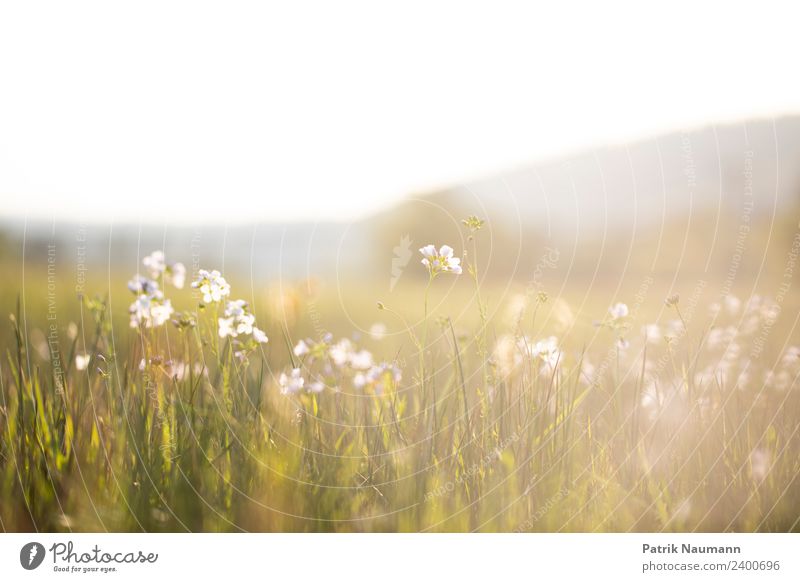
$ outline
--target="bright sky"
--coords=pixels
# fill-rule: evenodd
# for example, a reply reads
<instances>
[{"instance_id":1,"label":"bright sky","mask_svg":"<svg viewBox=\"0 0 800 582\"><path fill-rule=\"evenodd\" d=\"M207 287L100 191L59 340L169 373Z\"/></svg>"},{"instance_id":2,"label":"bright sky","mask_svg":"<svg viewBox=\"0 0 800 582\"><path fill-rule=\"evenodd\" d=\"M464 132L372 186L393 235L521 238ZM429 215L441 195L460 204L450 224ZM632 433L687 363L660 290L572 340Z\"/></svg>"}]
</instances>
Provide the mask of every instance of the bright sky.
<instances>
[{"instance_id":1,"label":"bright sky","mask_svg":"<svg viewBox=\"0 0 800 582\"><path fill-rule=\"evenodd\" d=\"M645 2L534 3L402 1L391 5L374 2L177 2L166 0L128 2L36 1L0 3L0 216L56 217L60 219L169 221L220 220L350 220L367 214L401 197L567 151L708 123L800 112L798 15L759 3L666 2L656 6Z\"/></svg>"}]
</instances>

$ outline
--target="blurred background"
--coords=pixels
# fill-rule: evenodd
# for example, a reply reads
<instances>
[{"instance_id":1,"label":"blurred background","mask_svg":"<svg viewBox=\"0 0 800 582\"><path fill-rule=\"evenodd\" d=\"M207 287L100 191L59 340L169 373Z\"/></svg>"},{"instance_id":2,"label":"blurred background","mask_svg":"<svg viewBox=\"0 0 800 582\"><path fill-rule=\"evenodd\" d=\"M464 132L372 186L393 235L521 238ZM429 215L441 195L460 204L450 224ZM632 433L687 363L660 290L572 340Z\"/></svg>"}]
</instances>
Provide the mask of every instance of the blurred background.
<instances>
[{"instance_id":1,"label":"blurred background","mask_svg":"<svg viewBox=\"0 0 800 582\"><path fill-rule=\"evenodd\" d=\"M327 308L316 316L363 330L373 324L375 300L402 307L425 281L416 249L428 243L451 244L460 255L470 246L459 221L471 213L487 220L476 249L492 310L534 287L580 305L587 324L615 300L626 300L644 276L653 276L660 292L689 292L702 279L708 300L731 292L776 294L798 224L800 129L800 80L792 73L797 46L791 8L751 10L749 5L673 3L655 10L634 3L502 3L491 8L457 3L412 3L382 11L368 3L268 5L242 2L223 12L210 3L145 3L134 10L87 1L68 6L44 2L3 7L0 22L0 253L7 279L2 291L3 309L12 311L21 291L43 290L48 274L58 279L60 303L75 290L114 297L145 255L158 248L190 269L219 268L257 304L282 311L293 293ZM440 299L458 297L455 280Z\"/></svg>"}]
</instances>

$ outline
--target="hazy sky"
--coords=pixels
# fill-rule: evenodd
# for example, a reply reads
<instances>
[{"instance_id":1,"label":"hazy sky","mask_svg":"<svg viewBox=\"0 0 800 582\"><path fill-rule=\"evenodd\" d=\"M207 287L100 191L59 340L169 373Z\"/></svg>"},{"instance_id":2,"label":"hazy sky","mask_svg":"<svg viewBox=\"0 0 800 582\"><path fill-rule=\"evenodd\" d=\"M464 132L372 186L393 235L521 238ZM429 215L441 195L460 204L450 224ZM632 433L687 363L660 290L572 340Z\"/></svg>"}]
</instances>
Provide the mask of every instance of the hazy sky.
<instances>
[{"instance_id":1,"label":"hazy sky","mask_svg":"<svg viewBox=\"0 0 800 582\"><path fill-rule=\"evenodd\" d=\"M0 216L143 221L349 219L360 217L401 197L511 166L585 147L701 124L800 111L798 14L753 3L668 2L656 9L643 3L530 3L400 2L387 9L374 2L288 2L278 6L260 2L102 2L3 2L0 6Z\"/></svg>"}]
</instances>

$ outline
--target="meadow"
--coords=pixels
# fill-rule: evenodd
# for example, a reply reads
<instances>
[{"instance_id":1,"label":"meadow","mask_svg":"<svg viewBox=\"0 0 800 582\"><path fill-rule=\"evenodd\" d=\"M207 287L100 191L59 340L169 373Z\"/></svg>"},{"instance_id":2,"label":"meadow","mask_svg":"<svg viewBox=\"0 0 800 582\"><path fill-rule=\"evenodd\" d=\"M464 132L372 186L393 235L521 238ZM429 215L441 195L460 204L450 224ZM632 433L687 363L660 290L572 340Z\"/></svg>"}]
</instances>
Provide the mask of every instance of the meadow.
<instances>
[{"instance_id":1,"label":"meadow","mask_svg":"<svg viewBox=\"0 0 800 582\"><path fill-rule=\"evenodd\" d=\"M372 324L357 330L350 320L331 327L320 324L314 313L335 311L340 298L311 292L311 283L257 290L206 265L190 268L149 248L136 273L86 281L78 298L62 290L71 284L50 279L47 262L30 268L28 289L5 284L2 304L14 306L2 327L0 375L0 526L5 531L254 531L291 532L764 531L800 531L800 410L797 300L789 278L770 287L771 293L715 294L703 278L678 290L646 274L613 289L614 300L604 303L540 284L517 285L511 292L484 279L477 241L486 234L483 221L471 216L461 223L463 248L453 249L440 239L417 250L409 265L420 277L389 299L353 285L345 295ZM780 261L793 267L799 250L793 244Z\"/></svg>"}]
</instances>

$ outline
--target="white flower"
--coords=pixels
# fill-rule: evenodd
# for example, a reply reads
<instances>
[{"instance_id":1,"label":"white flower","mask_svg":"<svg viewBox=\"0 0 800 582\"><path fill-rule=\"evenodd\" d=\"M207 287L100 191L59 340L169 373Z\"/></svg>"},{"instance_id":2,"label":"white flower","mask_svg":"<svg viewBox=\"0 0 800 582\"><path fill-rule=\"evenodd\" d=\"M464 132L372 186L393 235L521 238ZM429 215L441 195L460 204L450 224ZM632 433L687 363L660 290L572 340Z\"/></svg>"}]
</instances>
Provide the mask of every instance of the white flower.
<instances>
[{"instance_id":1,"label":"white flower","mask_svg":"<svg viewBox=\"0 0 800 582\"><path fill-rule=\"evenodd\" d=\"M196 280L192 283L192 287L199 289L203 296L203 303L207 304L219 302L225 297L230 296L230 286L220 272L216 270L209 271L200 269Z\"/></svg>"},{"instance_id":2,"label":"white flower","mask_svg":"<svg viewBox=\"0 0 800 582\"><path fill-rule=\"evenodd\" d=\"M294 356L301 357L308 354L310 351L308 344L303 340L299 340L295 346L293 350Z\"/></svg>"},{"instance_id":3,"label":"white flower","mask_svg":"<svg viewBox=\"0 0 800 582\"><path fill-rule=\"evenodd\" d=\"M158 327L169 321L170 317L175 312L171 305L171 301L168 299L163 301L163 303L157 303L150 306L150 315L153 327Z\"/></svg>"},{"instance_id":4,"label":"white flower","mask_svg":"<svg viewBox=\"0 0 800 582\"><path fill-rule=\"evenodd\" d=\"M220 338L231 337L236 337L236 333L234 329L234 318L218 318L218 333Z\"/></svg>"},{"instance_id":5,"label":"white flower","mask_svg":"<svg viewBox=\"0 0 800 582\"><path fill-rule=\"evenodd\" d=\"M368 370L373 364L373 356L369 351L364 349L357 351L351 340L344 338L329 348L329 355L336 366L340 368L348 366L356 370Z\"/></svg>"},{"instance_id":6,"label":"white flower","mask_svg":"<svg viewBox=\"0 0 800 582\"><path fill-rule=\"evenodd\" d=\"M354 387L360 389L364 388L367 384L367 379L365 374L359 371L353 378L353 383Z\"/></svg>"},{"instance_id":7,"label":"white flower","mask_svg":"<svg viewBox=\"0 0 800 582\"><path fill-rule=\"evenodd\" d=\"M386 325L381 322L376 322L370 327L369 334L372 339L377 341L382 339L386 336L387 329Z\"/></svg>"},{"instance_id":8,"label":"white flower","mask_svg":"<svg viewBox=\"0 0 800 582\"><path fill-rule=\"evenodd\" d=\"M557 339L555 336L551 336L543 340L536 342L530 349L530 353L532 357L541 359L544 363L552 368L554 367L560 358L561 353L558 347Z\"/></svg>"},{"instance_id":9,"label":"white flower","mask_svg":"<svg viewBox=\"0 0 800 582\"><path fill-rule=\"evenodd\" d=\"M303 389L305 382L304 378L301 375L301 370L298 368L294 368L288 377L285 373L280 374L279 382L282 394L293 394L298 392Z\"/></svg>"},{"instance_id":10,"label":"white flower","mask_svg":"<svg viewBox=\"0 0 800 582\"><path fill-rule=\"evenodd\" d=\"M782 358L782 362L783 366L787 367L791 367L800 362L800 347L796 346L789 346L785 352Z\"/></svg>"},{"instance_id":11,"label":"white flower","mask_svg":"<svg viewBox=\"0 0 800 582\"><path fill-rule=\"evenodd\" d=\"M725 308L729 315L735 315L739 312L741 305L741 301L736 297L732 295L727 295L724 299Z\"/></svg>"},{"instance_id":12,"label":"white flower","mask_svg":"<svg viewBox=\"0 0 800 582\"><path fill-rule=\"evenodd\" d=\"M716 327L711 329L708 334L706 343L709 349L715 349L728 346L736 339L737 333L737 329L733 326L728 326L723 328Z\"/></svg>"},{"instance_id":13,"label":"white flower","mask_svg":"<svg viewBox=\"0 0 800 582\"><path fill-rule=\"evenodd\" d=\"M255 316L248 311L248 305L246 301L239 299L237 300L227 301L223 317L218 318L218 329L219 337L223 338L228 337L236 338L240 335L252 335L253 339L259 343L266 343L268 340L263 331L255 327Z\"/></svg>"},{"instance_id":14,"label":"white flower","mask_svg":"<svg viewBox=\"0 0 800 582\"><path fill-rule=\"evenodd\" d=\"M149 279L137 274L128 283L129 290L136 294L154 295L159 289L158 283L156 281Z\"/></svg>"},{"instance_id":15,"label":"white flower","mask_svg":"<svg viewBox=\"0 0 800 582\"><path fill-rule=\"evenodd\" d=\"M453 256L454 252L453 248L447 245L442 245L438 251L438 253L434 245L430 244L418 250L424 257L420 262L429 269L431 276L434 276L441 272L450 272L456 274L462 274L462 269L459 258Z\"/></svg>"},{"instance_id":16,"label":"white flower","mask_svg":"<svg viewBox=\"0 0 800 582\"><path fill-rule=\"evenodd\" d=\"M130 321L130 326L133 328L144 326L148 328L158 327L166 323L174 312L170 300L164 300L162 294L158 291L151 295L143 294L138 295L136 299L129 307Z\"/></svg>"},{"instance_id":17,"label":"white flower","mask_svg":"<svg viewBox=\"0 0 800 582\"><path fill-rule=\"evenodd\" d=\"M610 307L608 311L611 317L614 321L625 318L629 315L629 309L627 305L623 303L619 302Z\"/></svg>"},{"instance_id":18,"label":"white flower","mask_svg":"<svg viewBox=\"0 0 800 582\"><path fill-rule=\"evenodd\" d=\"M178 262L167 267L167 271L165 273L165 279L172 284L175 288L180 289L184 288L186 273L186 268L182 263Z\"/></svg>"},{"instance_id":19,"label":"white flower","mask_svg":"<svg viewBox=\"0 0 800 582\"><path fill-rule=\"evenodd\" d=\"M643 326L642 330L645 336L647 342L653 343L657 343L662 337L661 328L656 324L648 324Z\"/></svg>"},{"instance_id":20,"label":"white flower","mask_svg":"<svg viewBox=\"0 0 800 582\"><path fill-rule=\"evenodd\" d=\"M341 367L347 364L350 360L353 349L352 343L346 338L344 338L331 347L329 353L336 366Z\"/></svg>"},{"instance_id":21,"label":"white flower","mask_svg":"<svg viewBox=\"0 0 800 582\"><path fill-rule=\"evenodd\" d=\"M256 327L253 327L252 336L255 341L259 343L268 343L268 337L263 331Z\"/></svg>"},{"instance_id":22,"label":"white flower","mask_svg":"<svg viewBox=\"0 0 800 582\"><path fill-rule=\"evenodd\" d=\"M90 362L91 356L87 354L83 355L78 353L75 358L76 369L80 371L86 370Z\"/></svg>"},{"instance_id":23,"label":"white flower","mask_svg":"<svg viewBox=\"0 0 800 582\"><path fill-rule=\"evenodd\" d=\"M319 381L315 381L310 384L308 388L310 392L315 393L320 393L324 390L325 386L324 382Z\"/></svg>"},{"instance_id":24,"label":"white flower","mask_svg":"<svg viewBox=\"0 0 800 582\"><path fill-rule=\"evenodd\" d=\"M402 373L399 367L393 364L386 362L373 366L365 373L357 373L353 380L353 385L358 389L371 386L376 394L381 394L385 388L391 385L396 385L402 380Z\"/></svg>"},{"instance_id":25,"label":"white flower","mask_svg":"<svg viewBox=\"0 0 800 582\"><path fill-rule=\"evenodd\" d=\"M142 261L143 265L149 270L151 278L156 279L164 272L166 268L165 257L163 251L157 250L152 252L149 256L144 257Z\"/></svg>"},{"instance_id":26,"label":"white flower","mask_svg":"<svg viewBox=\"0 0 800 582\"><path fill-rule=\"evenodd\" d=\"M166 263L164 253L160 250L156 250L142 260L143 265L147 268L151 279L157 280L163 275L165 281L180 289L184 286L186 270L182 263Z\"/></svg>"},{"instance_id":27,"label":"white flower","mask_svg":"<svg viewBox=\"0 0 800 582\"><path fill-rule=\"evenodd\" d=\"M373 364L373 355L368 351L363 349L357 352L353 352L350 356L350 364L354 369L363 370L369 369Z\"/></svg>"}]
</instances>

